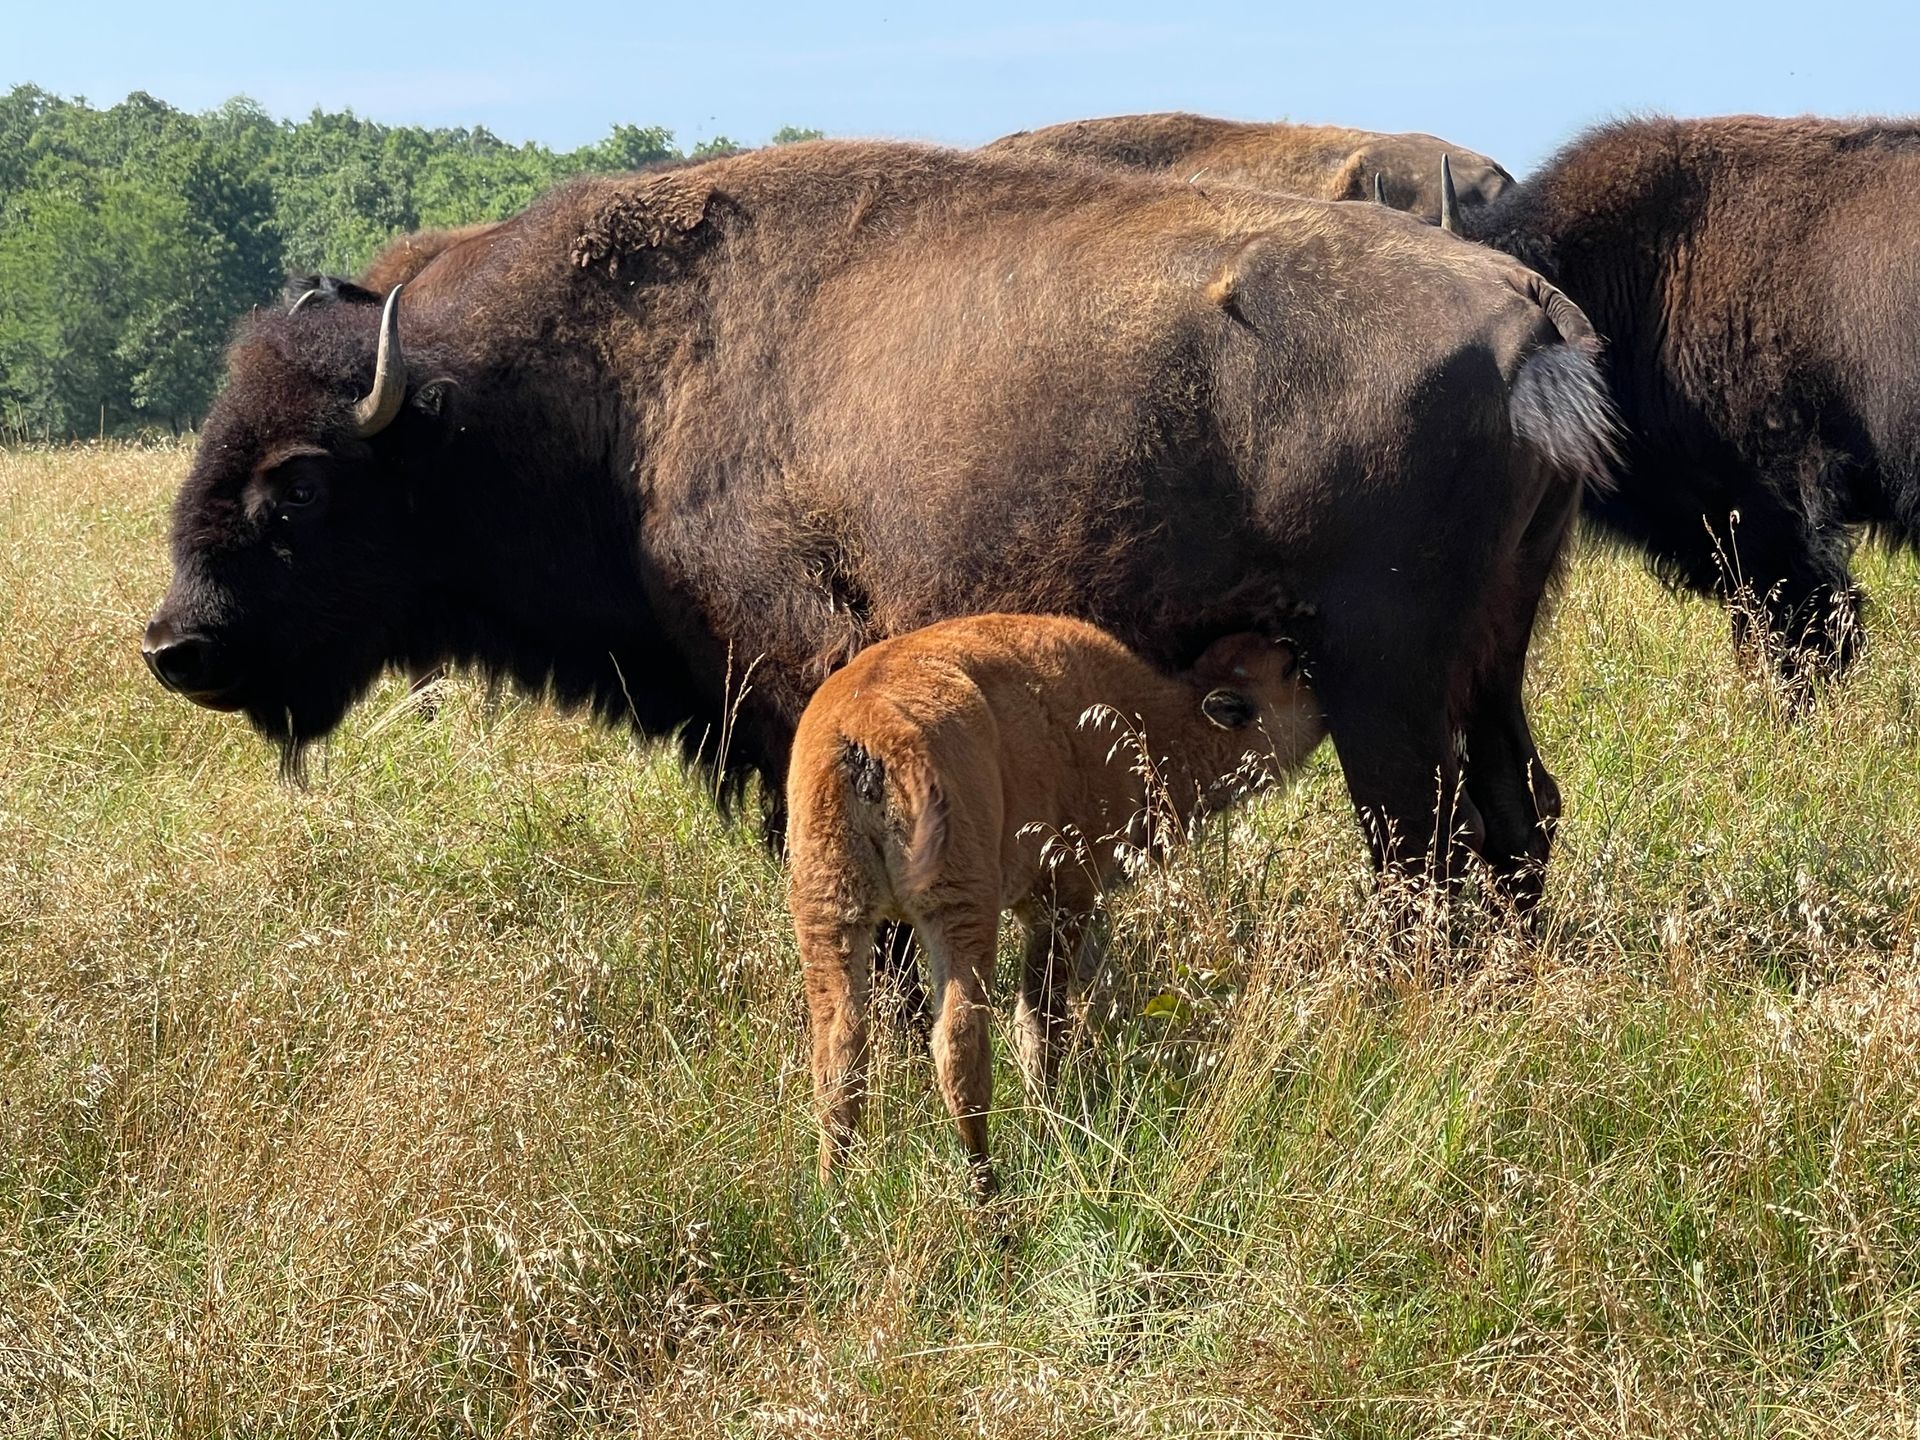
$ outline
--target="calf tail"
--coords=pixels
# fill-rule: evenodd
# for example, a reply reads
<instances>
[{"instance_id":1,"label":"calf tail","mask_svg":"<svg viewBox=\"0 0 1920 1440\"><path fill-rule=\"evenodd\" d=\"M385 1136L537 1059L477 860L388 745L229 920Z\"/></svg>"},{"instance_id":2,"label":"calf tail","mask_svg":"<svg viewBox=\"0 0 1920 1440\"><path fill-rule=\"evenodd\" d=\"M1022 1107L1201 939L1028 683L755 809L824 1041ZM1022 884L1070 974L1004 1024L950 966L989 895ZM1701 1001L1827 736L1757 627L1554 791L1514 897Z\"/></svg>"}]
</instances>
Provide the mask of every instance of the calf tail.
<instances>
[{"instance_id":1,"label":"calf tail","mask_svg":"<svg viewBox=\"0 0 1920 1440\"><path fill-rule=\"evenodd\" d=\"M946 799L933 775L921 771L917 776L910 802L913 815L913 830L908 844L903 884L912 893L924 893L936 883L943 871L948 831L948 811Z\"/></svg>"},{"instance_id":2,"label":"calf tail","mask_svg":"<svg viewBox=\"0 0 1920 1440\"><path fill-rule=\"evenodd\" d=\"M897 759L890 765L854 739L844 740L840 761L850 789L859 800L876 807L884 807L891 787L895 808L908 827L900 886L908 893L923 893L937 882L944 865L948 825L948 803L935 776L918 757Z\"/></svg>"},{"instance_id":3,"label":"calf tail","mask_svg":"<svg viewBox=\"0 0 1920 1440\"><path fill-rule=\"evenodd\" d=\"M1621 421L1598 364L1602 343L1585 314L1562 292L1532 271L1518 270L1509 281L1540 308L1561 341L1535 350L1521 365L1511 390L1510 415L1514 431L1556 470L1578 477L1592 494L1611 493L1620 459Z\"/></svg>"}]
</instances>

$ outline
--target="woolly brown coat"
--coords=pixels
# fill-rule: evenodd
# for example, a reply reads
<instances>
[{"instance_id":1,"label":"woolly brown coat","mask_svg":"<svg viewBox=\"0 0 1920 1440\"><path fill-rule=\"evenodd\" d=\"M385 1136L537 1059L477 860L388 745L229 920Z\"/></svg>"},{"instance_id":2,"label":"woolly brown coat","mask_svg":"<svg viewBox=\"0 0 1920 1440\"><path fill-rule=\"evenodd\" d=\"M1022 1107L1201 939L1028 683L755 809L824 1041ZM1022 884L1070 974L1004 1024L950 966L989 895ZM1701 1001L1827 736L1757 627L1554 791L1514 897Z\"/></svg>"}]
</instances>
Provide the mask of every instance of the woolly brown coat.
<instances>
[{"instance_id":1,"label":"woolly brown coat","mask_svg":"<svg viewBox=\"0 0 1920 1440\"><path fill-rule=\"evenodd\" d=\"M1459 200L1464 207L1490 202L1514 181L1494 160L1423 133L1389 134L1324 125L1242 122L1178 112L1120 116L1070 122L1005 136L986 147L989 151L1038 154L1129 168L1207 183L1230 183L1330 200L1372 200L1377 176L1385 202L1434 224L1440 219L1440 160L1449 156Z\"/></svg>"},{"instance_id":2,"label":"woolly brown coat","mask_svg":"<svg viewBox=\"0 0 1920 1440\"><path fill-rule=\"evenodd\" d=\"M1302 764L1326 729L1288 649L1256 634L1218 640L1188 673L1168 678L1097 627L1058 616L987 615L937 624L869 648L821 685L800 720L788 779L790 904L806 978L816 1097L823 1127L820 1169L826 1179L855 1132L866 1086L869 957L878 920L910 921L927 950L934 1007L932 1049L939 1085L970 1155L978 1188L994 1188L986 1141L992 1089L988 1033L999 916L1011 909L1029 934L1016 1012L1022 1070L1036 1090L1052 1084L1066 1023L1066 997L1083 928L1125 850L1156 847L1193 821Z\"/></svg>"}]
</instances>

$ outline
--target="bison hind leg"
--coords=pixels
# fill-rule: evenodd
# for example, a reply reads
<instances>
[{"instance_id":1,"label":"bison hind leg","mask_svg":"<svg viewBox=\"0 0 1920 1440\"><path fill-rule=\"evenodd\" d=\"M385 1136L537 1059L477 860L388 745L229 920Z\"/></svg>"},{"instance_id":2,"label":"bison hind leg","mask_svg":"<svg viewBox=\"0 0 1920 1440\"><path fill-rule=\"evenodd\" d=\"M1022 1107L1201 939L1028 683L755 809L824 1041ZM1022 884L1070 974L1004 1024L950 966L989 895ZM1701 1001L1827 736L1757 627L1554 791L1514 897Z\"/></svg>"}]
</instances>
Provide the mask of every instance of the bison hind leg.
<instances>
[{"instance_id":1,"label":"bison hind leg","mask_svg":"<svg viewBox=\"0 0 1920 1440\"><path fill-rule=\"evenodd\" d=\"M857 1133L868 1084L869 1048L870 959L875 941L875 924L872 918L848 920L844 911L831 906L813 907L795 896L792 907L805 980L815 1104L821 1130L818 1165L822 1183L830 1181L843 1164Z\"/></svg>"},{"instance_id":2,"label":"bison hind leg","mask_svg":"<svg viewBox=\"0 0 1920 1440\"><path fill-rule=\"evenodd\" d=\"M992 1106L993 1081L990 1049L991 1003L1000 907L991 885L967 887L973 898L948 901L914 916L916 929L928 955L934 1006L932 1050L938 1084L969 1157L971 1188L976 1198L986 1200L998 1191L998 1179L988 1155L988 1119Z\"/></svg>"}]
</instances>

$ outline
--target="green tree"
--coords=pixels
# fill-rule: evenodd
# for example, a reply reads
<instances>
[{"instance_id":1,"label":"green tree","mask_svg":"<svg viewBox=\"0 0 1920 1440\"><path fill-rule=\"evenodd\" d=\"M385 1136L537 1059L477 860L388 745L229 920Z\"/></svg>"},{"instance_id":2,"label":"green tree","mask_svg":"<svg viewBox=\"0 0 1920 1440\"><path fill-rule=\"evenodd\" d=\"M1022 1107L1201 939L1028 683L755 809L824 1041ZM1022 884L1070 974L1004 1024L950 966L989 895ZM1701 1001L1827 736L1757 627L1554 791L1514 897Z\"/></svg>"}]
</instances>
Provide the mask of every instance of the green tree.
<instances>
[{"instance_id":1,"label":"green tree","mask_svg":"<svg viewBox=\"0 0 1920 1440\"><path fill-rule=\"evenodd\" d=\"M32 186L11 198L0 226L0 403L9 424L59 438L94 433L98 424L124 425L133 419L127 363L121 352L130 257L137 272L141 256L123 257L118 247L145 248L158 231L149 196L126 195L124 182L75 174L58 184Z\"/></svg>"},{"instance_id":2,"label":"green tree","mask_svg":"<svg viewBox=\"0 0 1920 1440\"><path fill-rule=\"evenodd\" d=\"M605 140L572 153L567 159L579 171L624 171L640 169L679 157L674 145L672 131L663 128L616 124Z\"/></svg>"},{"instance_id":3,"label":"green tree","mask_svg":"<svg viewBox=\"0 0 1920 1440\"><path fill-rule=\"evenodd\" d=\"M52 435L90 434L99 428L192 424L205 410L217 385L225 338L247 308L274 302L283 276L311 271L352 275L396 233L511 216L560 179L583 173L634 170L682 158L668 129L619 123L599 142L568 152L504 141L484 128L390 127L352 114L315 111L301 121L277 121L244 97L195 116L139 91L104 110L24 84L0 96L0 420ZM720 135L693 148L697 157L733 150L737 142ZM776 143L816 137L819 132L783 126Z\"/></svg>"}]
</instances>

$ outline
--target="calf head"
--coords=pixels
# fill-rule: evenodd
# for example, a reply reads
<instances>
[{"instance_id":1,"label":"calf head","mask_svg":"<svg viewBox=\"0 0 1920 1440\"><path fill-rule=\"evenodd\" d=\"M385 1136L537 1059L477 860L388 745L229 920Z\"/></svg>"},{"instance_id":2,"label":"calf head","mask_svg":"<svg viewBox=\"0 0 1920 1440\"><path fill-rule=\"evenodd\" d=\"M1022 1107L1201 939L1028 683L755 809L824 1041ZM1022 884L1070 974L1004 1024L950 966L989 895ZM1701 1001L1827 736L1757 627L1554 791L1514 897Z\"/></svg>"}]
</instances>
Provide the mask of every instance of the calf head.
<instances>
[{"instance_id":1,"label":"calf head","mask_svg":"<svg viewBox=\"0 0 1920 1440\"><path fill-rule=\"evenodd\" d=\"M1247 749L1276 777L1302 765L1327 732L1318 704L1300 672L1297 655L1290 645L1256 633L1242 632L1222 637L1207 648L1189 674L1202 693L1201 712L1207 721L1220 729L1247 732Z\"/></svg>"}]
</instances>

